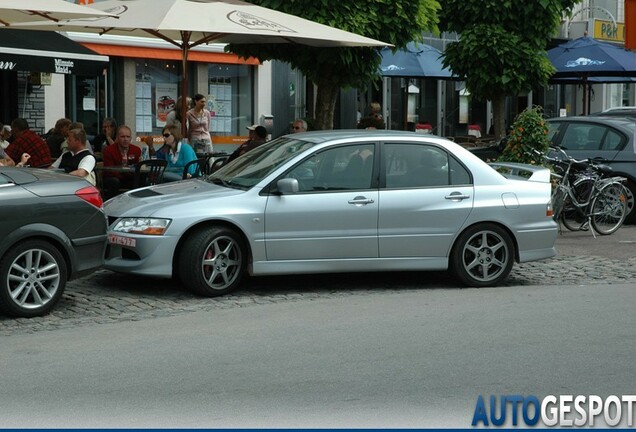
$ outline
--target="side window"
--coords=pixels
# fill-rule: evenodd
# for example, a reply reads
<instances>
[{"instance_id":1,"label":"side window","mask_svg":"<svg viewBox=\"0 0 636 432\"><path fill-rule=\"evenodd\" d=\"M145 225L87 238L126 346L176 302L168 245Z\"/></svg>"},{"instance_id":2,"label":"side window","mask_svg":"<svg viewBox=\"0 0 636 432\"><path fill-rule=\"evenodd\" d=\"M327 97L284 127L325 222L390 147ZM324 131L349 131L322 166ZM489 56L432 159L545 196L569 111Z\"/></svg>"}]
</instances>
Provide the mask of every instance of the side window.
<instances>
[{"instance_id":1,"label":"side window","mask_svg":"<svg viewBox=\"0 0 636 432\"><path fill-rule=\"evenodd\" d=\"M599 150L601 147L607 130L608 129L602 126L582 123L573 123L568 125L562 141L560 145L567 150Z\"/></svg>"},{"instance_id":2,"label":"side window","mask_svg":"<svg viewBox=\"0 0 636 432\"><path fill-rule=\"evenodd\" d=\"M469 171L454 158L450 156L449 160L450 174L450 185L472 185L472 180Z\"/></svg>"},{"instance_id":3,"label":"side window","mask_svg":"<svg viewBox=\"0 0 636 432\"><path fill-rule=\"evenodd\" d=\"M605 140L603 144L603 150L607 150L616 151L622 149L623 140L621 135L611 130L608 130Z\"/></svg>"},{"instance_id":4,"label":"side window","mask_svg":"<svg viewBox=\"0 0 636 432\"><path fill-rule=\"evenodd\" d=\"M606 127L598 125L590 125L588 130L587 141L585 145L584 149L589 150L598 150L602 148L603 141L608 130Z\"/></svg>"},{"instance_id":5,"label":"side window","mask_svg":"<svg viewBox=\"0 0 636 432\"><path fill-rule=\"evenodd\" d=\"M313 155L295 167L283 176L298 179L300 192L367 189L371 188L375 153L375 144L360 144L331 148Z\"/></svg>"},{"instance_id":6,"label":"side window","mask_svg":"<svg viewBox=\"0 0 636 432\"><path fill-rule=\"evenodd\" d=\"M399 144L387 143L385 147L385 170L386 188L399 188L444 186L450 184L449 156L446 152L432 145L418 144Z\"/></svg>"},{"instance_id":7,"label":"side window","mask_svg":"<svg viewBox=\"0 0 636 432\"><path fill-rule=\"evenodd\" d=\"M578 150L582 149L587 140L587 127L581 127L585 125L577 124L569 124L566 130L562 140L560 144L565 150Z\"/></svg>"},{"instance_id":8,"label":"side window","mask_svg":"<svg viewBox=\"0 0 636 432\"><path fill-rule=\"evenodd\" d=\"M6 177L4 175L0 175L0 186L5 185L12 184L12 181L11 181Z\"/></svg>"},{"instance_id":9,"label":"side window","mask_svg":"<svg viewBox=\"0 0 636 432\"><path fill-rule=\"evenodd\" d=\"M548 123L548 139L554 144L556 144L556 140L561 124L562 123Z\"/></svg>"}]
</instances>

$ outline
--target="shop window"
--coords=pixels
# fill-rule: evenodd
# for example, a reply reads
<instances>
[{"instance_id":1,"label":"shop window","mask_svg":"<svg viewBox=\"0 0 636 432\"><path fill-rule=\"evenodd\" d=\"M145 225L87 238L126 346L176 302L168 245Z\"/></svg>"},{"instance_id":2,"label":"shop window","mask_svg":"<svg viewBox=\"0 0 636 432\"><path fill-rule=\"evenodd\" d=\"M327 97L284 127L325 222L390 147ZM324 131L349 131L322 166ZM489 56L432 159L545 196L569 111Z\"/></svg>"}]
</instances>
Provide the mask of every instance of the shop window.
<instances>
[{"instance_id":1,"label":"shop window","mask_svg":"<svg viewBox=\"0 0 636 432\"><path fill-rule=\"evenodd\" d=\"M136 63L136 88L135 92L136 110L136 122L135 126L137 134L146 135L158 135L165 124L167 114L175 108L176 100L179 94L181 79L181 67L179 62L174 61L144 59Z\"/></svg>"},{"instance_id":2,"label":"shop window","mask_svg":"<svg viewBox=\"0 0 636 432\"><path fill-rule=\"evenodd\" d=\"M246 135L246 127L259 122L253 118L253 67L246 65L221 64L213 63L208 66L208 108L212 115L210 130L214 136L229 136Z\"/></svg>"}]
</instances>

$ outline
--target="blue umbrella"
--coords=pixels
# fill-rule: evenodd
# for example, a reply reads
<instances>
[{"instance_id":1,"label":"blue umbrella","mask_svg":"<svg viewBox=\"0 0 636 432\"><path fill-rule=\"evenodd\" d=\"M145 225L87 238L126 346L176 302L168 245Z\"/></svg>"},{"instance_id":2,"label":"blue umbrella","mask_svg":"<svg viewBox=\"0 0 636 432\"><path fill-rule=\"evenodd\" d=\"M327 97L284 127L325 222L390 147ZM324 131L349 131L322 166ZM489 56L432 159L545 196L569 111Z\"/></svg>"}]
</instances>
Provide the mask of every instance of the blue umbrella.
<instances>
[{"instance_id":1,"label":"blue umbrella","mask_svg":"<svg viewBox=\"0 0 636 432\"><path fill-rule=\"evenodd\" d=\"M598 41L588 36L584 36L548 50L547 55L552 64L557 70L552 79L571 77L636 77L636 53L618 46ZM608 82L616 82L609 79Z\"/></svg>"},{"instance_id":2,"label":"blue umbrella","mask_svg":"<svg viewBox=\"0 0 636 432\"><path fill-rule=\"evenodd\" d=\"M380 75L387 77L401 77L434 78L447 79L452 78L452 73L448 68L444 68L442 62L442 53L438 50L429 45L414 42L410 42L407 47L394 52L389 48L383 48L381 51L382 61L380 67Z\"/></svg>"},{"instance_id":3,"label":"blue umbrella","mask_svg":"<svg viewBox=\"0 0 636 432\"><path fill-rule=\"evenodd\" d=\"M618 46L598 41L588 36L583 36L548 50L547 55L552 64L557 70L550 81L554 83L571 84L581 83L584 87L583 96L583 114L590 112L590 83L633 82L636 75L636 53Z\"/></svg>"}]
</instances>

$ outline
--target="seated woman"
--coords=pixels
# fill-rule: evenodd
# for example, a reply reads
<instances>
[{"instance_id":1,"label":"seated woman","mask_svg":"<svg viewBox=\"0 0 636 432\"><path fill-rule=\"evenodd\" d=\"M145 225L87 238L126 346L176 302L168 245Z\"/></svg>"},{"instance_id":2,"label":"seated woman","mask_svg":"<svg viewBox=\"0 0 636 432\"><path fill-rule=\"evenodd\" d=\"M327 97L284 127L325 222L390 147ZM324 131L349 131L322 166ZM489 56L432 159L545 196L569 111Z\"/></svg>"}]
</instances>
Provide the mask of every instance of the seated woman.
<instances>
[{"instance_id":1,"label":"seated woman","mask_svg":"<svg viewBox=\"0 0 636 432\"><path fill-rule=\"evenodd\" d=\"M184 167L189 162L197 159L196 154L192 147L188 144L181 141L181 132L177 126L173 125L168 125L163 128L163 135L165 143L169 149L166 155L166 159L168 163L163 179L164 182L177 181L182 179ZM191 175L196 172L196 166L191 166L189 174Z\"/></svg>"}]
</instances>

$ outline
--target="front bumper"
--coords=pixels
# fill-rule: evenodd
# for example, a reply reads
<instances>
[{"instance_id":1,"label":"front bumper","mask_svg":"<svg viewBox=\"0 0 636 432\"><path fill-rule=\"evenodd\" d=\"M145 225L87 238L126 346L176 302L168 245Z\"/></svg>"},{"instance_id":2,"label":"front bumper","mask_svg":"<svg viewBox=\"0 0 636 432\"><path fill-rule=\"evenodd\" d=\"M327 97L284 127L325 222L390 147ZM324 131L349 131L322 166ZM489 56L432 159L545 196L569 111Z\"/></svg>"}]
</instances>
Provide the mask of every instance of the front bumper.
<instances>
[{"instance_id":1,"label":"front bumper","mask_svg":"<svg viewBox=\"0 0 636 432\"><path fill-rule=\"evenodd\" d=\"M179 241L179 237L165 235L161 236L153 236L115 233L109 231L109 238L106 250L104 268L117 272L148 276L171 278L173 274L173 260L176 247Z\"/></svg>"}]
</instances>

